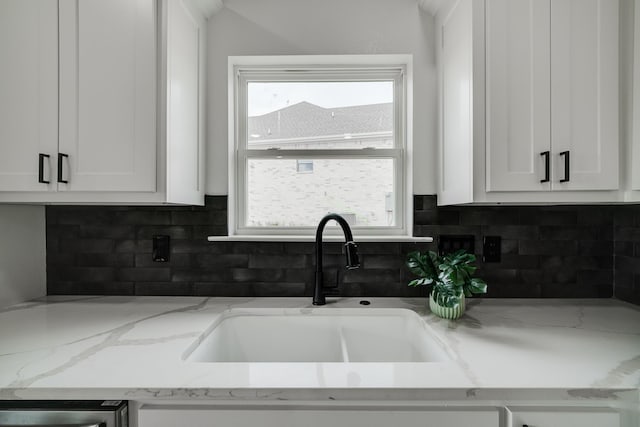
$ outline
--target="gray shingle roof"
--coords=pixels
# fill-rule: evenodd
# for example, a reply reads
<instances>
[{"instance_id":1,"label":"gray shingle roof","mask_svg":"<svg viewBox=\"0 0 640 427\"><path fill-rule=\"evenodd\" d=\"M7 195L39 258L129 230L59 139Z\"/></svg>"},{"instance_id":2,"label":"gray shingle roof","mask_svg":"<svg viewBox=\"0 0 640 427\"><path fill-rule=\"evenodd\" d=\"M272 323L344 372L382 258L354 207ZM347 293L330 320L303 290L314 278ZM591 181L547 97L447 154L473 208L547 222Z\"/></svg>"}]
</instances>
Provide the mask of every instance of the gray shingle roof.
<instances>
[{"instance_id":1,"label":"gray shingle roof","mask_svg":"<svg viewBox=\"0 0 640 427\"><path fill-rule=\"evenodd\" d=\"M306 102L301 102L264 115L248 118L248 130L249 140L253 142L280 139L292 139L335 135L356 134L380 132L391 132L393 128L393 103L387 103L335 108L325 108Z\"/></svg>"}]
</instances>

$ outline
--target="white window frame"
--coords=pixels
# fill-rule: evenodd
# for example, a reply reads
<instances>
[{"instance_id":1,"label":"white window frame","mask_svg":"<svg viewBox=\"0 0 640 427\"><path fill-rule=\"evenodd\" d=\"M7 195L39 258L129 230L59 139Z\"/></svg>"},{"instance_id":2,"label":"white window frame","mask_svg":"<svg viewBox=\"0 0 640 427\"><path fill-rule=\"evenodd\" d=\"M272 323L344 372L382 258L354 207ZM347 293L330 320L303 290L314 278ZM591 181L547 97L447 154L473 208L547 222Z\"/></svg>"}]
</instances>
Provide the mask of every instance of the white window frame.
<instances>
[{"instance_id":1,"label":"white window frame","mask_svg":"<svg viewBox=\"0 0 640 427\"><path fill-rule=\"evenodd\" d=\"M411 237L413 232L412 159L412 55L322 55L318 56L253 56L229 57L229 191L228 217L229 237L254 236L258 237L315 236L315 227L246 227L247 174L246 167L249 158L289 158L293 159L346 158L394 158L396 225L387 227L352 226L353 236L384 237ZM297 150L247 149L247 85L249 81L287 81L371 81L394 80L394 148L388 149L365 148L361 149L303 149ZM327 229L327 235L341 231Z\"/></svg>"}]
</instances>

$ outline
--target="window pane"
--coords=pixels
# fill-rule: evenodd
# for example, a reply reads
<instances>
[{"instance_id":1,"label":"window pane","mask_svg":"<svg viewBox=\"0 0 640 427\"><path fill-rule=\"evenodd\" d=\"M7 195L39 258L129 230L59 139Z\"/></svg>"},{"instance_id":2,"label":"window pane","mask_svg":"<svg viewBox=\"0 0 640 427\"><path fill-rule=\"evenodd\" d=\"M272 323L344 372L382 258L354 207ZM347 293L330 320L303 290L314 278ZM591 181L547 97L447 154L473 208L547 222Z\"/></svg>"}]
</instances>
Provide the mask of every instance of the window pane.
<instances>
[{"instance_id":1,"label":"window pane","mask_svg":"<svg viewBox=\"0 0 640 427\"><path fill-rule=\"evenodd\" d=\"M381 148L394 148L393 125L393 81L380 81L372 82L360 81L353 82L248 82L248 94L247 145L249 149L279 148L284 149L349 149L370 147Z\"/></svg>"},{"instance_id":2,"label":"window pane","mask_svg":"<svg viewBox=\"0 0 640 427\"><path fill-rule=\"evenodd\" d=\"M297 169L298 173L312 173L313 171L313 160L297 160Z\"/></svg>"},{"instance_id":3,"label":"window pane","mask_svg":"<svg viewBox=\"0 0 640 427\"><path fill-rule=\"evenodd\" d=\"M296 159L248 159L247 227L315 227L323 216L331 212L343 215L352 226L386 227L395 225L394 198L394 159L313 159L313 171L309 173L299 173Z\"/></svg>"}]
</instances>

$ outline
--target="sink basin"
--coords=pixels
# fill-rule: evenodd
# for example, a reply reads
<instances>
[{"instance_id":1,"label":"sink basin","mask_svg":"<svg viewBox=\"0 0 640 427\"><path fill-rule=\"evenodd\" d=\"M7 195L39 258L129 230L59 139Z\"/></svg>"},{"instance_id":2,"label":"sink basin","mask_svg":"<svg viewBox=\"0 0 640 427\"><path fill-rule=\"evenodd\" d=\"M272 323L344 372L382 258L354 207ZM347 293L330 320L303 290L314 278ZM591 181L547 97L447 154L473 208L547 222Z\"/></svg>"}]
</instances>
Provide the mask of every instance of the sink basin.
<instances>
[{"instance_id":1,"label":"sink basin","mask_svg":"<svg viewBox=\"0 0 640 427\"><path fill-rule=\"evenodd\" d=\"M353 309L325 308L301 309L233 309L224 313L185 353L185 360L192 362L337 362L341 363L358 362L440 362L450 359L441 343L416 313L406 309L377 309L373 308Z\"/></svg>"}]
</instances>

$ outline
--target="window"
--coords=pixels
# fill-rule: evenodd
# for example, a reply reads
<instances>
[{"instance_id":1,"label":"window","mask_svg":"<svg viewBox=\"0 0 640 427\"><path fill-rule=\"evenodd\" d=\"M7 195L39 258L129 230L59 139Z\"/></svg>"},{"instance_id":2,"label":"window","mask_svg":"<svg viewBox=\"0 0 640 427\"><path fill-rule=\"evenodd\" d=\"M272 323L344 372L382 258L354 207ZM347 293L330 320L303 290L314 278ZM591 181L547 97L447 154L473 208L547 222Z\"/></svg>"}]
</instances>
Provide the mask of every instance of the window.
<instances>
[{"instance_id":1,"label":"window","mask_svg":"<svg viewBox=\"0 0 640 427\"><path fill-rule=\"evenodd\" d=\"M300 173L312 173L313 171L313 160L297 160L296 163L297 172Z\"/></svg>"},{"instance_id":2,"label":"window","mask_svg":"<svg viewBox=\"0 0 640 427\"><path fill-rule=\"evenodd\" d=\"M331 212L342 214L352 227L355 235L409 235L411 221L405 217L412 201L408 194L408 174L406 118L406 63L379 66L346 64L324 66L238 65L233 65L233 119L230 164L230 233L237 235L312 235L321 217Z\"/></svg>"}]
</instances>

